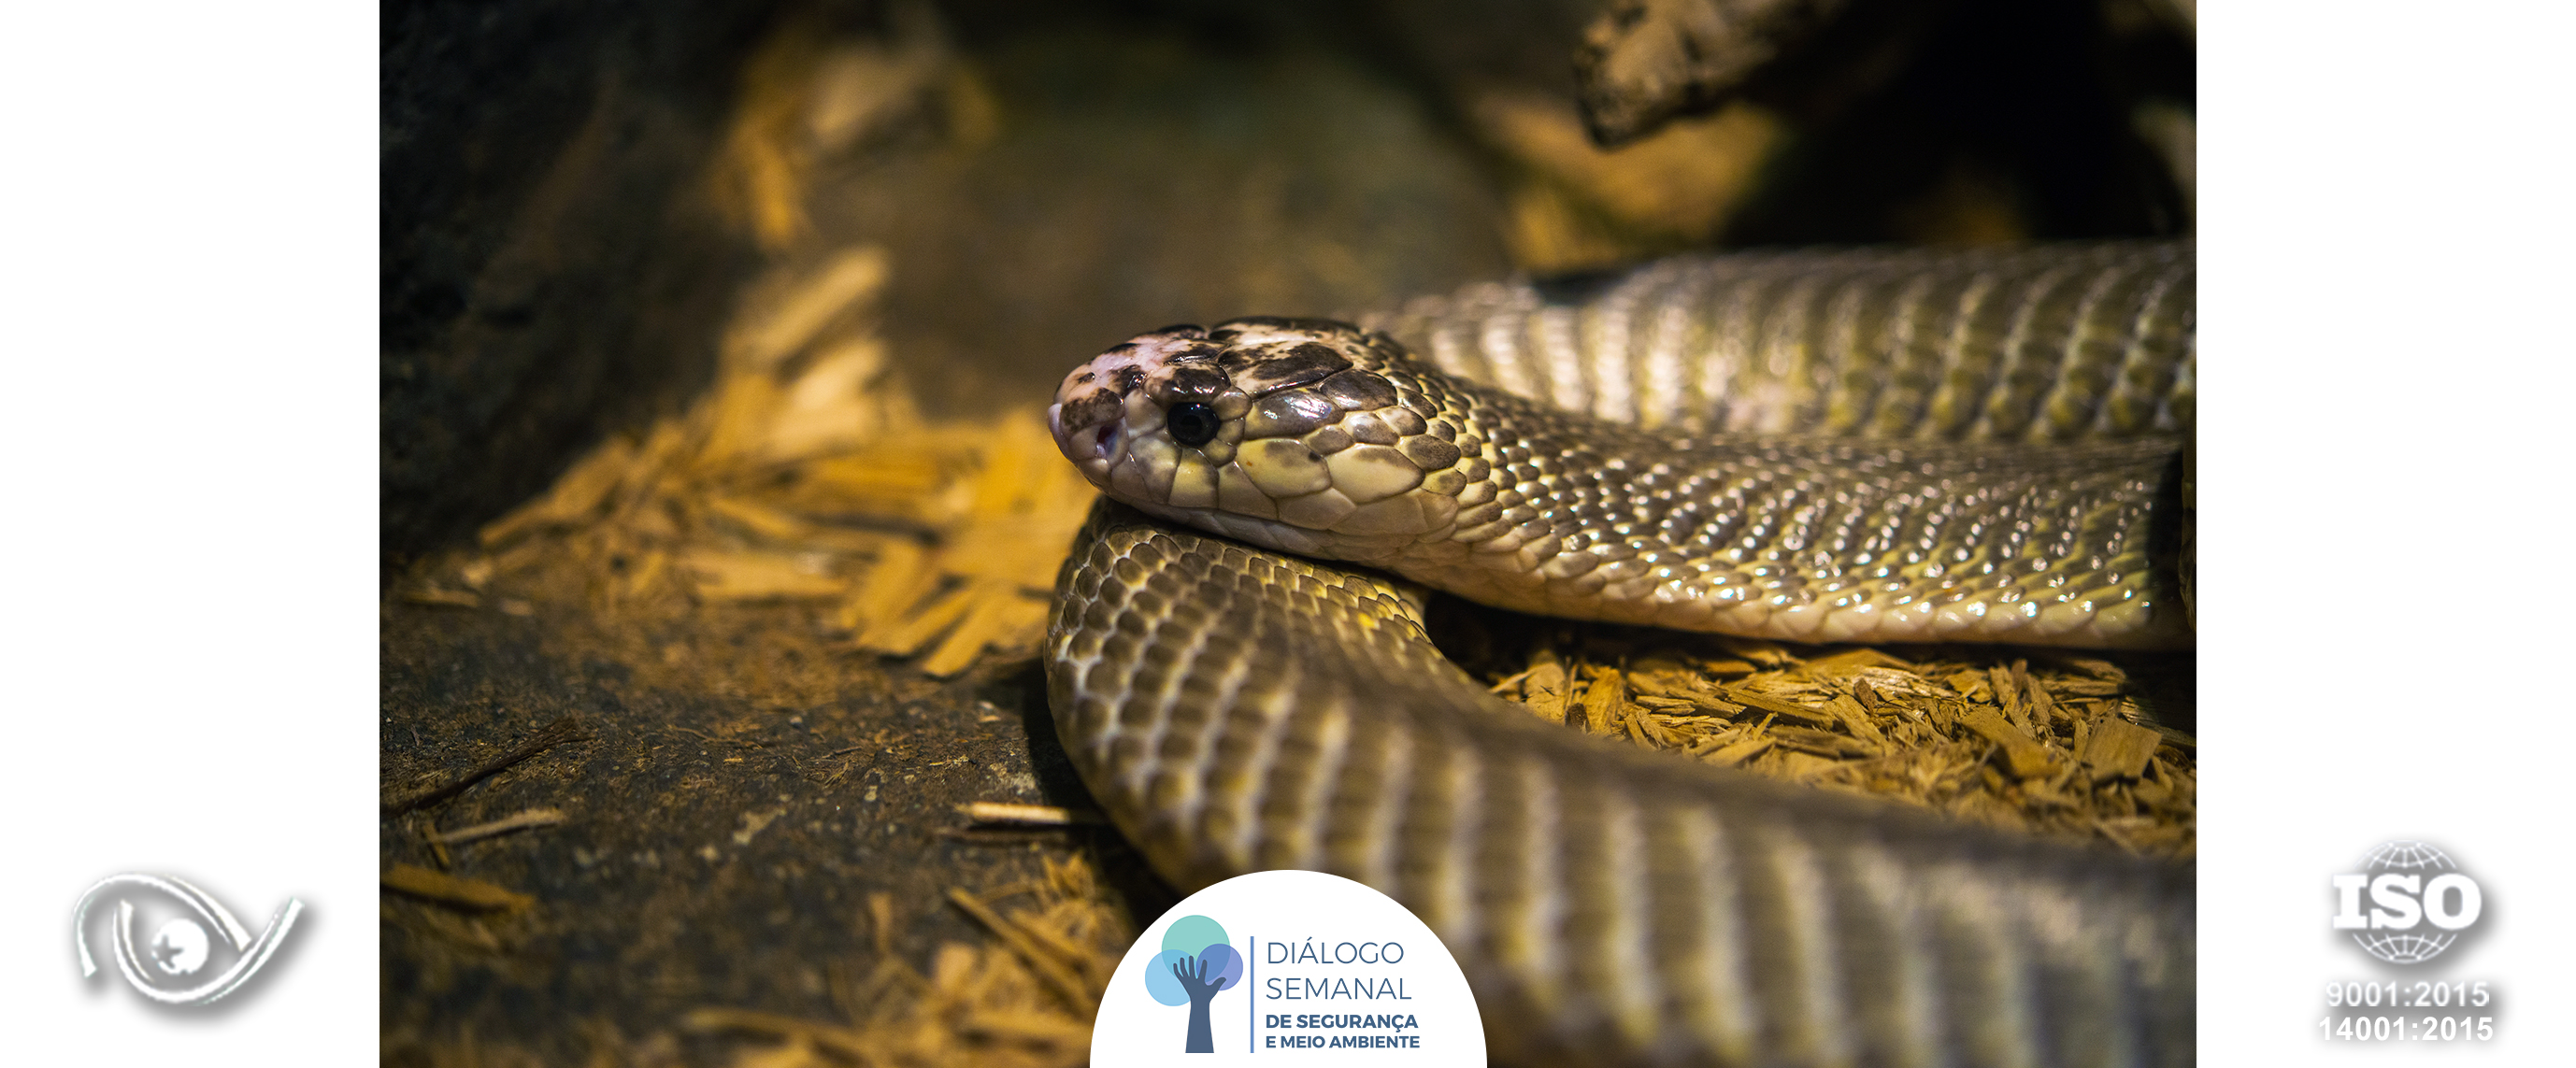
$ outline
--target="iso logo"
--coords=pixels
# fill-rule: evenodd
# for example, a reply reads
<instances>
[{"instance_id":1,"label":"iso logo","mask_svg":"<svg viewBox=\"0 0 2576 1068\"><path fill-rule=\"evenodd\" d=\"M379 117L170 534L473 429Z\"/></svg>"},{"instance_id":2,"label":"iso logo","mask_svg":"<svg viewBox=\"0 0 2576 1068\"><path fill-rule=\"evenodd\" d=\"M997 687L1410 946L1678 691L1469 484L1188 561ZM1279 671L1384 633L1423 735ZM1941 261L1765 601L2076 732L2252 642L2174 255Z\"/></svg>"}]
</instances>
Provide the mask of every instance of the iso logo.
<instances>
[{"instance_id":1,"label":"iso logo","mask_svg":"<svg viewBox=\"0 0 2576 1068\"><path fill-rule=\"evenodd\" d=\"M2385 842L2365 856L2361 872L2333 876L2338 908L2332 920L2333 929L2353 931L2353 940L2370 955L2388 963L2406 965L2425 963L2450 948L2459 935L2477 922L2484 902L2479 884L2443 851L2423 842ZM2365 913L2363 899L2366 890L2372 907Z\"/></svg>"}]
</instances>

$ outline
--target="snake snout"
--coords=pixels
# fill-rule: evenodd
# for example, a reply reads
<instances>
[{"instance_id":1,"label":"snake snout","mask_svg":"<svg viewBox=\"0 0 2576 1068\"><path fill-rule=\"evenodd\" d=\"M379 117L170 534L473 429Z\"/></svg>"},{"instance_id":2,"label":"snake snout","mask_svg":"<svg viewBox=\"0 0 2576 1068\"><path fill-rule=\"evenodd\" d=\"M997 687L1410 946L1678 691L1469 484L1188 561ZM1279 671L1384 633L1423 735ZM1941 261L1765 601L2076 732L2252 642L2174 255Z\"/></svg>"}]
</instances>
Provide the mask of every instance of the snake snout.
<instances>
[{"instance_id":1,"label":"snake snout","mask_svg":"<svg viewBox=\"0 0 2576 1068\"><path fill-rule=\"evenodd\" d=\"M1182 325L1141 334L1107 350L1069 372L1059 385L1048 423L1059 449L1095 486L1134 505L1153 506L1166 503L1171 496L1184 444L1196 450L1192 455L1204 458L1204 446L1222 449L1217 432L1202 425L1203 436L1182 435L1177 445L1168 425L1170 408L1197 405L1187 416L1200 420L1223 407L1205 404L1206 378L1223 387L1224 378L1205 367L1215 349L1200 326Z\"/></svg>"},{"instance_id":2,"label":"snake snout","mask_svg":"<svg viewBox=\"0 0 2576 1068\"><path fill-rule=\"evenodd\" d=\"M1144 334L1100 354L1065 376L1048 417L1060 450L1103 492L1153 514L1284 551L1380 554L1452 523L1468 485L1486 473L1453 442L1460 422L1433 423L1396 388L1414 372L1383 350L1393 343L1331 321L1247 317L1208 328L1176 327Z\"/></svg>"},{"instance_id":3,"label":"snake snout","mask_svg":"<svg viewBox=\"0 0 2576 1068\"><path fill-rule=\"evenodd\" d=\"M1067 424L1065 403L1059 402L1047 408L1048 428L1060 451L1066 458L1085 470L1107 467L1118 457L1121 422L1116 416L1105 420L1092 419L1088 413L1077 411L1075 423Z\"/></svg>"}]
</instances>

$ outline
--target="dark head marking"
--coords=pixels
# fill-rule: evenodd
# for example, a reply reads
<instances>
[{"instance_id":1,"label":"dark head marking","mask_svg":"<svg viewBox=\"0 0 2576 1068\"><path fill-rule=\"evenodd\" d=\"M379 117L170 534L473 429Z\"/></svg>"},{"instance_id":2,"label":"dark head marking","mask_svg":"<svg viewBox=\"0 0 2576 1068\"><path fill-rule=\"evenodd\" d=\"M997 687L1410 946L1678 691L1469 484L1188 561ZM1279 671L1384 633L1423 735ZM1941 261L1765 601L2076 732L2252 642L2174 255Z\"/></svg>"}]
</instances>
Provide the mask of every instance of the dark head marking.
<instances>
[{"instance_id":1,"label":"dark head marking","mask_svg":"<svg viewBox=\"0 0 2576 1068\"><path fill-rule=\"evenodd\" d=\"M1123 406L1117 397L1104 388L1087 393L1080 398L1063 404L1060 415L1061 425L1068 430L1084 428L1114 421L1123 413Z\"/></svg>"},{"instance_id":2,"label":"dark head marking","mask_svg":"<svg viewBox=\"0 0 2576 1068\"><path fill-rule=\"evenodd\" d=\"M1396 403L1397 396L1392 386L1383 378L1375 374L1358 370L1348 370L1331 376L1323 380L1320 391L1337 405L1347 410L1362 410L1379 408Z\"/></svg>"},{"instance_id":3,"label":"dark head marking","mask_svg":"<svg viewBox=\"0 0 2576 1068\"><path fill-rule=\"evenodd\" d=\"M1118 369L1118 382L1116 387L1118 394L1122 397L1132 394L1144 385L1146 374L1142 368L1132 365Z\"/></svg>"},{"instance_id":4,"label":"dark head marking","mask_svg":"<svg viewBox=\"0 0 2576 1068\"><path fill-rule=\"evenodd\" d=\"M1190 365L1173 369L1167 380L1168 396L1201 400L1212 399L1224 392L1228 384L1226 377L1216 370L1203 366Z\"/></svg>"},{"instance_id":5,"label":"dark head marking","mask_svg":"<svg viewBox=\"0 0 2576 1068\"><path fill-rule=\"evenodd\" d=\"M1220 364L1238 388L1255 395L1280 389L1306 385L1326 378L1350 367L1350 363L1332 348L1312 342L1303 342L1283 351L1269 348L1238 349L1230 351L1219 359Z\"/></svg>"},{"instance_id":6,"label":"dark head marking","mask_svg":"<svg viewBox=\"0 0 2576 1068\"><path fill-rule=\"evenodd\" d=\"M1307 390L1290 390L1270 394L1254 403L1247 426L1265 436L1298 436L1339 417L1336 404L1321 395Z\"/></svg>"}]
</instances>

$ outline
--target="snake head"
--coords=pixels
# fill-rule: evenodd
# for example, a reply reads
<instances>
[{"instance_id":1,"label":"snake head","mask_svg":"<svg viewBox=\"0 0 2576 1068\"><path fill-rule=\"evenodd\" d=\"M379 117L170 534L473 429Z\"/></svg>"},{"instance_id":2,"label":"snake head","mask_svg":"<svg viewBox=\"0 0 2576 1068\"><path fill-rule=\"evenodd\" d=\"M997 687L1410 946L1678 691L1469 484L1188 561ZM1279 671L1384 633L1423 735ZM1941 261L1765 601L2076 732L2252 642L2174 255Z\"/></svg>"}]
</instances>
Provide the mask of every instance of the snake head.
<instances>
[{"instance_id":1,"label":"snake head","mask_svg":"<svg viewBox=\"0 0 2576 1068\"><path fill-rule=\"evenodd\" d=\"M1426 378L1393 339L1335 321L1265 317L1230 320L1210 329L1178 325L1138 336L1077 367L1062 382L1048 417L1059 448L1103 492L1152 514L1281 550L1358 558L1441 531L1456 513L1456 496L1470 478L1462 469L1461 430L1438 417L1438 399L1422 385Z\"/></svg>"}]
</instances>

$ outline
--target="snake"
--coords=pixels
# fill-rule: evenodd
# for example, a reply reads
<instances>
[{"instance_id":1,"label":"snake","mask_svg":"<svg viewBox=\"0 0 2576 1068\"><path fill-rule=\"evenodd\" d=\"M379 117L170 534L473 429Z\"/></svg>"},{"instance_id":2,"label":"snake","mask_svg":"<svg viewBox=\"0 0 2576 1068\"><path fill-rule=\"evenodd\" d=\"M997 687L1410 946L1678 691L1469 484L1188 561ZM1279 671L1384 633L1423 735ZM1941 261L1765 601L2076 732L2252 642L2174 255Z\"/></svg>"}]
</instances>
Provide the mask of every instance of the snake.
<instances>
[{"instance_id":1,"label":"snake","mask_svg":"<svg viewBox=\"0 0 2576 1068\"><path fill-rule=\"evenodd\" d=\"M1425 624L1433 590L1510 611L1798 642L1988 642L2090 648L2185 648L2191 643L2191 434L2196 358L2190 245L2132 242L1981 249L1827 249L1695 254L1599 277L1476 285L1350 321L1263 316L1159 329L1112 347L1066 375L1046 416L1061 451L1103 494L1062 568L1043 655L1055 728L1079 774L1120 831L1178 888L1279 867L1332 872L1377 888L1415 912L1449 947L1476 994L1491 1051L1527 1063L1790 1065L2170 1065L2194 1060L2194 866L2035 838L1640 750L1541 721L1505 701L1440 653Z\"/></svg>"}]
</instances>

